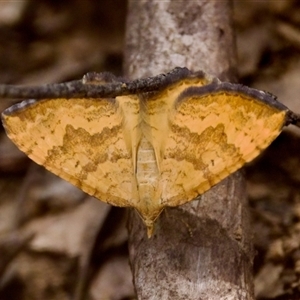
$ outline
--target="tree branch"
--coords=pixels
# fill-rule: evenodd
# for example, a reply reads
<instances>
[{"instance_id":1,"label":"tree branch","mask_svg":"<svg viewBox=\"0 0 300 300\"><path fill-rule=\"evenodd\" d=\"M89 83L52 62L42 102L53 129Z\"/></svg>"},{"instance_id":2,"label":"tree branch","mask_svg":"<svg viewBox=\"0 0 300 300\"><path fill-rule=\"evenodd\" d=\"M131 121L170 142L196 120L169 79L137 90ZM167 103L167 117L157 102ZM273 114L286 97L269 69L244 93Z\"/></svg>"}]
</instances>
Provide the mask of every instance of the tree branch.
<instances>
[{"instance_id":1,"label":"tree branch","mask_svg":"<svg viewBox=\"0 0 300 300\"><path fill-rule=\"evenodd\" d=\"M147 238L144 226L134 211L130 212L129 229L129 247L135 287L139 299L253 299L252 272L252 262L253 254L251 242L251 233L247 211L245 186L243 176L237 172L200 197L198 201L193 201L177 208L167 209L158 220L155 235L151 240ZM125 59L125 73L134 78L160 73L177 66L185 66L193 70L201 70L224 79L234 79L235 49L230 17L232 12L228 1L138 1L130 0L129 5Z\"/></svg>"},{"instance_id":2,"label":"tree branch","mask_svg":"<svg viewBox=\"0 0 300 300\"><path fill-rule=\"evenodd\" d=\"M109 73L89 73L84 76L82 80L73 81L64 83L54 84L49 84L37 86L21 86L0 84L0 97L5 98L33 99L54 98L96 98L113 97L132 94L154 91L161 89L167 85L177 81L180 78L194 75L186 68L178 68L178 67L165 74L162 74L151 77L142 78L130 81L118 78Z\"/></svg>"}]
</instances>

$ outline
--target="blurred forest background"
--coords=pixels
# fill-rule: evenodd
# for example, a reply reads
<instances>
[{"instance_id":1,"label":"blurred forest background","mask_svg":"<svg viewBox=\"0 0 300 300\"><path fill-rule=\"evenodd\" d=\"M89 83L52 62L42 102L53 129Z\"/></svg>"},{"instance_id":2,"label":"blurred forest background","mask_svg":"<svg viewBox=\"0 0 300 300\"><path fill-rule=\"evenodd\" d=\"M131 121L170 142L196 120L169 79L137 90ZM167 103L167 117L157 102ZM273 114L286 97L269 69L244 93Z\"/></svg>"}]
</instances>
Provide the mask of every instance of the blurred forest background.
<instances>
[{"instance_id":1,"label":"blurred forest background","mask_svg":"<svg viewBox=\"0 0 300 300\"><path fill-rule=\"evenodd\" d=\"M126 210L111 207L86 195L74 187L34 164L9 141L2 130L0 139L0 299L61 300L68 299L85 300L111 299L116 300L135 299L127 251ZM122 60L126 15L126 1L68 0L62 1L40 0L0 1L0 82L12 84L41 84L67 81L80 78L86 73L92 71L109 71L117 75L122 75ZM255 161L245 168L253 226L253 236L256 252L254 264L256 299L300 299L300 132L290 127ZM241 83L273 93L293 111L300 113L300 2L296 0L274 1L236 1L234 3L234 22L239 60L238 69ZM1 99L0 106L1 111L16 101Z\"/></svg>"}]
</instances>

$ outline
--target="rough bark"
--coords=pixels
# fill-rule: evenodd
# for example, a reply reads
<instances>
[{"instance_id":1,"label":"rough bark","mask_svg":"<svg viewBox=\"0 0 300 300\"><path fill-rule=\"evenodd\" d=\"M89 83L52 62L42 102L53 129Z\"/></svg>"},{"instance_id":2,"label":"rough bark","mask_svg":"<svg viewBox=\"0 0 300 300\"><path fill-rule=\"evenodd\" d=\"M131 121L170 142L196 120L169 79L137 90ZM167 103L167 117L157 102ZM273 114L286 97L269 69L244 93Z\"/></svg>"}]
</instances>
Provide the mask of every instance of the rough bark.
<instances>
[{"instance_id":1,"label":"rough bark","mask_svg":"<svg viewBox=\"0 0 300 300\"><path fill-rule=\"evenodd\" d=\"M129 248L136 292L139 299L253 299L252 272L252 263L253 253L251 245L251 232L248 218L244 180L241 172L237 172L194 201L180 207L168 209L160 216L154 238L147 239L145 227L134 211L130 212L129 227ZM236 60L233 33L231 25L231 9L229 1L139 1L129 0L125 57L125 72L128 77L133 78L154 75L168 71L177 66L185 66L194 71L201 70L224 79L233 79L234 69Z\"/></svg>"}]
</instances>

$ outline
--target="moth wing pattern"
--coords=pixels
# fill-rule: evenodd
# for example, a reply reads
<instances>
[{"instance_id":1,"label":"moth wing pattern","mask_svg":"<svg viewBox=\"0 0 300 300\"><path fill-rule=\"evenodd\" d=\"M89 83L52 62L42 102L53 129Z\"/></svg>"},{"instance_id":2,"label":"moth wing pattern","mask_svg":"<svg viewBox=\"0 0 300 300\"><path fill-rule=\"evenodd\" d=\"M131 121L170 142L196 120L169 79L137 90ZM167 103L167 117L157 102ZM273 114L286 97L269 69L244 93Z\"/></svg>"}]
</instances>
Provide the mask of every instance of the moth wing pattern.
<instances>
[{"instance_id":1,"label":"moth wing pattern","mask_svg":"<svg viewBox=\"0 0 300 300\"><path fill-rule=\"evenodd\" d=\"M14 143L34 161L55 174L77 186L87 193L113 205L120 206L129 206L136 190L134 178L134 168L132 158L132 152L136 146L137 141L132 141L127 133L131 126L139 127L133 124L137 119L135 112L137 99L128 97L122 102L123 106L119 105L119 101L115 99L52 99L36 101L28 100L7 109L2 116L3 122L9 137ZM131 123L124 126L124 106L129 119L131 117Z\"/></svg>"},{"instance_id":2,"label":"moth wing pattern","mask_svg":"<svg viewBox=\"0 0 300 300\"><path fill-rule=\"evenodd\" d=\"M169 206L176 206L187 202L202 194L223 179L240 168L247 162L251 161L277 137L285 124L287 108L274 100L272 95L257 90L244 87L236 84L214 82L203 87L189 87L177 99L169 116L169 132L165 142L164 157L161 164L161 183L163 187L162 202Z\"/></svg>"}]
</instances>

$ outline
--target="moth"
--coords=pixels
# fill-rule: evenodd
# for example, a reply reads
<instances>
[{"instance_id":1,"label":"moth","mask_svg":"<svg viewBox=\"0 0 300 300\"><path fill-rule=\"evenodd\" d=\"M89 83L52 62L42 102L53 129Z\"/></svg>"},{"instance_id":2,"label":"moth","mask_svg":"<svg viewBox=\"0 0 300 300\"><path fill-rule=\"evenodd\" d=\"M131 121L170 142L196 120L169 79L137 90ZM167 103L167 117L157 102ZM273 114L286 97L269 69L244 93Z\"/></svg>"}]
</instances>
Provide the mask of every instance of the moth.
<instances>
[{"instance_id":1,"label":"moth","mask_svg":"<svg viewBox=\"0 0 300 300\"><path fill-rule=\"evenodd\" d=\"M42 90L21 88L14 94L4 87L0 88L0 96L19 95L36 94L41 100L26 100L7 109L2 114L2 121L8 137L35 162L102 201L117 206L135 208L147 227L148 236L152 236L154 223L165 207L181 205L192 200L253 159L275 139L286 125L293 124L299 126L299 116L277 101L275 97L268 93L237 84L222 82L201 72L192 72L184 68L177 68L167 74L129 82L122 81L111 75L94 73L86 75L81 82L60 85L54 98L48 92L48 85Z\"/></svg>"}]
</instances>

